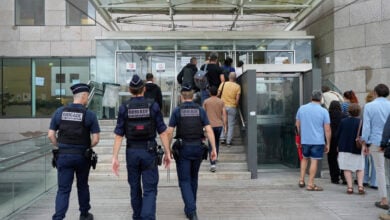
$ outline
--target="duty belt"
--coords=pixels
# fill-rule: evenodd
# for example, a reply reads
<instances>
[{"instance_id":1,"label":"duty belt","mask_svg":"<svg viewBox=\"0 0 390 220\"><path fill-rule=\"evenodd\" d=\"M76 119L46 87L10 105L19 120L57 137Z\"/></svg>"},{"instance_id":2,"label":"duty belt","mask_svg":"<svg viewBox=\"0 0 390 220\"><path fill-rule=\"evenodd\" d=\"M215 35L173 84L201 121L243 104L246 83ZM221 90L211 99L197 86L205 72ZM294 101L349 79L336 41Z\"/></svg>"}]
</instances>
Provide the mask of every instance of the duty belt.
<instances>
[{"instance_id":1,"label":"duty belt","mask_svg":"<svg viewBox=\"0 0 390 220\"><path fill-rule=\"evenodd\" d=\"M58 152L60 154L85 154L83 153L87 150L83 148L84 149L78 149L70 148L68 149L60 148Z\"/></svg>"}]
</instances>

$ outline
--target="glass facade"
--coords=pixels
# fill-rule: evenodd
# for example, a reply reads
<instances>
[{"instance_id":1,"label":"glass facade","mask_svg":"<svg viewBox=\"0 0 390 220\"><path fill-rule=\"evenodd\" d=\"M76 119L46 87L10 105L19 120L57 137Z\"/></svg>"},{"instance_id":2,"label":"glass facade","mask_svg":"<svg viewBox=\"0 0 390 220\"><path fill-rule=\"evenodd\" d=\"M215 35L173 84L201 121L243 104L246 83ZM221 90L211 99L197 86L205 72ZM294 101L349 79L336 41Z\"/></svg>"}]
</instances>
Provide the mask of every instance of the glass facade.
<instances>
[{"instance_id":1,"label":"glass facade","mask_svg":"<svg viewBox=\"0 0 390 220\"><path fill-rule=\"evenodd\" d=\"M15 25L18 26L41 26L45 24L45 1L43 0L15 0Z\"/></svg>"},{"instance_id":2,"label":"glass facade","mask_svg":"<svg viewBox=\"0 0 390 220\"><path fill-rule=\"evenodd\" d=\"M1 117L50 117L56 108L72 101L72 94L69 88L73 84L81 82L86 83L90 80L91 58L5 58L0 60L1 65L0 72L0 76L1 82L0 86L1 92L0 102L1 106Z\"/></svg>"},{"instance_id":3,"label":"glass facade","mask_svg":"<svg viewBox=\"0 0 390 220\"><path fill-rule=\"evenodd\" d=\"M102 83L116 83L121 85L120 98L120 102L130 97L128 90L128 82L135 72L145 78L146 73L150 72L154 74L157 83L162 89L164 97L164 116L168 115L173 105L175 106L178 98L176 82L176 76L189 61L192 56L197 57L199 69L211 52L217 52L219 56L219 62L222 63L227 56L232 57L234 61L233 66L241 59L246 64L280 64L311 63L312 58L311 47L312 43L311 39L285 39L231 40L227 39L219 40L212 39L204 40L194 40L190 39L182 40L151 40L147 39L113 40L97 40L96 45L96 81Z\"/></svg>"},{"instance_id":4,"label":"glass facade","mask_svg":"<svg viewBox=\"0 0 390 220\"><path fill-rule=\"evenodd\" d=\"M87 0L67 0L66 3L66 25L73 26L90 25L94 25L97 23L95 22L96 16L96 11L92 4Z\"/></svg>"}]
</instances>

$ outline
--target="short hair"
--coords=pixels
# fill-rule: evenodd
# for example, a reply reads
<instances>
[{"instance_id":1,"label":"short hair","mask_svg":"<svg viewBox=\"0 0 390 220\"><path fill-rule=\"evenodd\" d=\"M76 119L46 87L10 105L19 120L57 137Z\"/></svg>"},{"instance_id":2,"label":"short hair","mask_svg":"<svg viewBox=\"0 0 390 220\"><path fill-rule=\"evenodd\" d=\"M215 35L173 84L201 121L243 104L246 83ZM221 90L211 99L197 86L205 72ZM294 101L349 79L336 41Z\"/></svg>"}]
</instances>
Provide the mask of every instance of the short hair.
<instances>
[{"instance_id":1,"label":"short hair","mask_svg":"<svg viewBox=\"0 0 390 220\"><path fill-rule=\"evenodd\" d=\"M147 73L146 75L146 79L147 81L151 81L154 77L152 73Z\"/></svg>"},{"instance_id":2,"label":"short hair","mask_svg":"<svg viewBox=\"0 0 390 220\"><path fill-rule=\"evenodd\" d=\"M227 57L224 62L224 65L227 66L231 66L232 62L233 64L233 59L229 57Z\"/></svg>"},{"instance_id":3,"label":"short hair","mask_svg":"<svg viewBox=\"0 0 390 220\"><path fill-rule=\"evenodd\" d=\"M192 99L193 97L193 90L189 91L182 91L181 94L182 95L184 99Z\"/></svg>"},{"instance_id":4,"label":"short hair","mask_svg":"<svg viewBox=\"0 0 390 220\"><path fill-rule=\"evenodd\" d=\"M209 58L210 56L210 61L217 61L218 57L218 54L215 52L210 53L210 54Z\"/></svg>"},{"instance_id":5,"label":"short hair","mask_svg":"<svg viewBox=\"0 0 390 220\"><path fill-rule=\"evenodd\" d=\"M353 117L358 117L360 115L361 109L360 105L356 103L351 103L348 108L348 113Z\"/></svg>"},{"instance_id":6,"label":"short hair","mask_svg":"<svg viewBox=\"0 0 390 220\"><path fill-rule=\"evenodd\" d=\"M216 96L218 92L218 90L216 86L210 86L212 87L208 87L210 88L208 89L211 96Z\"/></svg>"},{"instance_id":7,"label":"short hair","mask_svg":"<svg viewBox=\"0 0 390 220\"><path fill-rule=\"evenodd\" d=\"M322 92L324 93L330 91L330 90L329 86L324 85L323 87L322 85Z\"/></svg>"},{"instance_id":8,"label":"short hair","mask_svg":"<svg viewBox=\"0 0 390 220\"><path fill-rule=\"evenodd\" d=\"M374 89L374 90L378 97L387 97L389 94L389 88L384 84L378 84Z\"/></svg>"},{"instance_id":9,"label":"short hair","mask_svg":"<svg viewBox=\"0 0 390 220\"><path fill-rule=\"evenodd\" d=\"M245 63L241 60L239 60L237 66L238 67L242 67L244 64Z\"/></svg>"},{"instance_id":10,"label":"short hair","mask_svg":"<svg viewBox=\"0 0 390 220\"><path fill-rule=\"evenodd\" d=\"M315 101L321 101L322 96L322 92L318 90L313 90L312 93L312 100Z\"/></svg>"},{"instance_id":11,"label":"short hair","mask_svg":"<svg viewBox=\"0 0 390 220\"><path fill-rule=\"evenodd\" d=\"M190 62L192 64L196 63L194 62L197 61L197 58L195 57L191 57Z\"/></svg>"},{"instance_id":12,"label":"short hair","mask_svg":"<svg viewBox=\"0 0 390 220\"><path fill-rule=\"evenodd\" d=\"M229 75L229 79L236 80L236 73L234 72L230 72Z\"/></svg>"},{"instance_id":13,"label":"short hair","mask_svg":"<svg viewBox=\"0 0 390 220\"><path fill-rule=\"evenodd\" d=\"M135 89L131 88L129 88L131 94L133 95L137 95L141 94L144 90L145 87L143 85L143 87Z\"/></svg>"}]
</instances>

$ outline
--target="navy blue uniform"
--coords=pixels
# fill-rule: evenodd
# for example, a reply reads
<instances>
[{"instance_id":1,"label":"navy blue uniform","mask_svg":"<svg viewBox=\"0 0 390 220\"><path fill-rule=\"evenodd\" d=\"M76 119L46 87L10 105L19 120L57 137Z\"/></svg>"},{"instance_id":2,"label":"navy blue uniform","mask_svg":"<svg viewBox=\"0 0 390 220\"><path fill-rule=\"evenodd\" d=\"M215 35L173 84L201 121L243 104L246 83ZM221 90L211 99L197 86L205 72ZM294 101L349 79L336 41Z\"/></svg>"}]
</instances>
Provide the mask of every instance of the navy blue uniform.
<instances>
[{"instance_id":1,"label":"navy blue uniform","mask_svg":"<svg viewBox=\"0 0 390 220\"><path fill-rule=\"evenodd\" d=\"M188 217L192 215L196 212L196 202L198 183L198 176L199 170L202 160L202 156L205 149L201 146L202 138L189 138L181 137L183 145L179 150L179 157L176 163L179 185L181 190L182 198L185 204L184 211ZM201 130L205 126L209 125L209 121L206 113L204 109L193 102L184 102L180 107L176 107L172 113L169 123L169 127L177 127L176 133L178 133L180 119L180 109L183 108L192 106L199 107L200 118L201 122ZM184 127L183 129L189 129Z\"/></svg>"},{"instance_id":2,"label":"navy blue uniform","mask_svg":"<svg viewBox=\"0 0 390 220\"><path fill-rule=\"evenodd\" d=\"M150 115L152 116L154 123L154 130L152 135L149 135L149 138L141 140L131 140L134 138L127 138L126 159L128 176L128 180L131 190L130 194L131 198L131 204L133 211L133 219L155 219L156 207L157 188L159 177L158 172L158 168L156 164L156 152L149 149L149 146L156 146L156 131L160 134L166 130L167 128L165 124L158 104L154 102L150 107ZM126 134L127 130L128 116L129 118L128 108L125 104L120 105L116 127L114 133L119 136L131 136ZM144 97L132 97L128 103L136 104L145 102ZM141 182L141 176L142 178L142 185Z\"/></svg>"},{"instance_id":3,"label":"navy blue uniform","mask_svg":"<svg viewBox=\"0 0 390 220\"><path fill-rule=\"evenodd\" d=\"M76 173L79 205L79 209L82 214L87 213L90 209L90 197L88 181L90 166L90 162L85 157L83 153L89 146L74 144L66 144L58 142L58 147L61 152L62 149L80 151L80 154L70 153L61 153L58 156L56 167L57 166L58 189L56 198L55 213L53 216L53 220L64 219L69 203L69 198L75 173ZM85 115L84 126L92 134L101 132L95 113L89 110L86 110ZM55 131L59 130L60 126L62 113L65 107L59 107L52 117L49 129ZM79 109L85 108L80 104L70 104L68 107Z\"/></svg>"}]
</instances>

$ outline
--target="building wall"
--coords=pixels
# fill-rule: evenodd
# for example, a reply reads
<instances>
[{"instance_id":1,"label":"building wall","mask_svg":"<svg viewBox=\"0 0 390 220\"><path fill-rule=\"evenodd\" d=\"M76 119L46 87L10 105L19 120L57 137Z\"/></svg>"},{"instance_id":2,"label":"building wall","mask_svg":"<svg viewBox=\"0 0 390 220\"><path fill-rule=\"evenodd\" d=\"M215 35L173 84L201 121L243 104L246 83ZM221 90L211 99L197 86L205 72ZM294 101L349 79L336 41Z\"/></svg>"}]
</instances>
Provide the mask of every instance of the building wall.
<instances>
[{"instance_id":1,"label":"building wall","mask_svg":"<svg viewBox=\"0 0 390 220\"><path fill-rule=\"evenodd\" d=\"M77 57L84 56L95 56L95 37L101 36L105 30L102 26L97 23L96 26L66 26L66 0L55 0L45 1L45 26L15 26L14 21L14 0L2 0L0 10L0 56L9 57L32 57L43 56L47 57L54 56L73 56ZM97 12L96 16L97 22L104 24L104 22Z\"/></svg>"},{"instance_id":2,"label":"building wall","mask_svg":"<svg viewBox=\"0 0 390 220\"><path fill-rule=\"evenodd\" d=\"M367 92L372 89L379 83L384 83L390 86L390 37L390 1L386 0L329 0L325 1L295 29L306 29L309 35L315 35L315 39L314 54L317 59L317 64L322 70L323 80L328 79L336 84L341 91L352 90L356 91L360 102L364 104L364 98ZM326 57L329 57L330 63L326 63Z\"/></svg>"}]
</instances>

